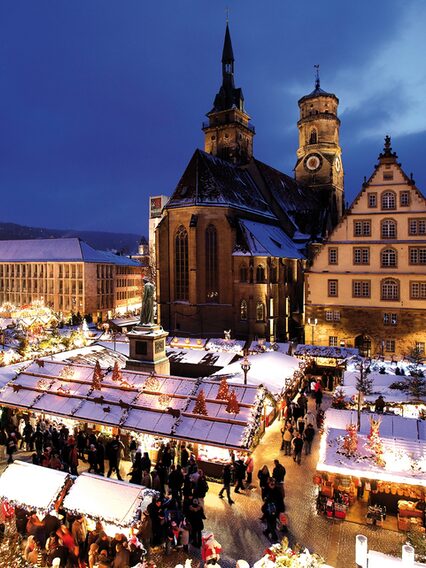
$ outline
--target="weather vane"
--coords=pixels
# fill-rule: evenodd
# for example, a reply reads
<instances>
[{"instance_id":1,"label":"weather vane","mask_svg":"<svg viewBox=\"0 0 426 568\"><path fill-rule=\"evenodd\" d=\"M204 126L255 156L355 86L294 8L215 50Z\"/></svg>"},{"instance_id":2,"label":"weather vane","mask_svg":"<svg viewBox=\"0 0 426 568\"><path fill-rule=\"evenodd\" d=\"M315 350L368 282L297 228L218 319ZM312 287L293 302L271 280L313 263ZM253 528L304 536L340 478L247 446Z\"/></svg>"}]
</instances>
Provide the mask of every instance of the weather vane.
<instances>
[{"instance_id":1,"label":"weather vane","mask_svg":"<svg viewBox=\"0 0 426 568\"><path fill-rule=\"evenodd\" d=\"M226 13L226 24L230 23L229 22L229 7L226 7L225 11Z\"/></svg>"},{"instance_id":2,"label":"weather vane","mask_svg":"<svg viewBox=\"0 0 426 568\"><path fill-rule=\"evenodd\" d=\"M316 69L315 78L315 85L316 89L320 88L320 82L319 69L320 65L318 64L314 65L314 67Z\"/></svg>"}]
</instances>

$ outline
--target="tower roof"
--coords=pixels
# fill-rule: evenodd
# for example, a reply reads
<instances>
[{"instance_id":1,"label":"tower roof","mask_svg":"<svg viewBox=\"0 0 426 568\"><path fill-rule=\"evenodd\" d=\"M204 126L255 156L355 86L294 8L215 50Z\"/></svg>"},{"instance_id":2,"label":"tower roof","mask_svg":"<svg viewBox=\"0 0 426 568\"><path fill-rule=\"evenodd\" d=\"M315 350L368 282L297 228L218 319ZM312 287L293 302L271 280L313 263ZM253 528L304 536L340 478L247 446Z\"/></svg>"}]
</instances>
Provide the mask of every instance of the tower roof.
<instances>
[{"instance_id":1,"label":"tower roof","mask_svg":"<svg viewBox=\"0 0 426 568\"><path fill-rule=\"evenodd\" d=\"M232 45L230 33L229 30L229 26L227 22L226 26L226 30L225 34L223 50L222 57L222 63L226 63L233 62L234 60L233 50Z\"/></svg>"},{"instance_id":2,"label":"tower roof","mask_svg":"<svg viewBox=\"0 0 426 568\"><path fill-rule=\"evenodd\" d=\"M314 90L310 93L302 97L298 102L299 106L303 102L307 100L319 97L330 97L336 99L338 102L338 99L335 94L324 91L320 86L319 65L315 65L316 71L315 86Z\"/></svg>"}]
</instances>

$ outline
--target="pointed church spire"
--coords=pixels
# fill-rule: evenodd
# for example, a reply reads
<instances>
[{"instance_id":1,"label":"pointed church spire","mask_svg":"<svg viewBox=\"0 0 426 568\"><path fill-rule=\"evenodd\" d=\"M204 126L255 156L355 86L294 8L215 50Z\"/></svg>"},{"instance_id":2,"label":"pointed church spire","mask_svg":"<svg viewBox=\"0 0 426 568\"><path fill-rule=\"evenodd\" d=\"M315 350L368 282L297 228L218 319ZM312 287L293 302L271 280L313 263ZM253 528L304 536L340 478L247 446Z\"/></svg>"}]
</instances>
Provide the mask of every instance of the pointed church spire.
<instances>
[{"instance_id":1,"label":"pointed church spire","mask_svg":"<svg viewBox=\"0 0 426 568\"><path fill-rule=\"evenodd\" d=\"M229 63L233 63L234 62L234 58L232 45L228 22L227 21L226 27L222 57L222 63L224 64Z\"/></svg>"}]
</instances>

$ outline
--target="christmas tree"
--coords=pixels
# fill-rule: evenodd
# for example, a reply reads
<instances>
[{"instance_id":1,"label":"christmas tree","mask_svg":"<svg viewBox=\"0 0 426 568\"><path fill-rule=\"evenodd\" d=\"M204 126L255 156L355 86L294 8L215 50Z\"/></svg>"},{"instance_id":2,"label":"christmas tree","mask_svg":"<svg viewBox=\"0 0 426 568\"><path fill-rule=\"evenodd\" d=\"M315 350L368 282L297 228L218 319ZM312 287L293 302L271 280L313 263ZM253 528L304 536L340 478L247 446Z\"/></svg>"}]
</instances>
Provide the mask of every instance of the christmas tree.
<instances>
[{"instance_id":1,"label":"christmas tree","mask_svg":"<svg viewBox=\"0 0 426 568\"><path fill-rule=\"evenodd\" d=\"M195 414L203 415L207 416L207 412L205 395L203 390L200 390L199 394L197 396L193 412Z\"/></svg>"},{"instance_id":2,"label":"christmas tree","mask_svg":"<svg viewBox=\"0 0 426 568\"><path fill-rule=\"evenodd\" d=\"M227 382L226 377L223 377L220 382L218 392L216 398L218 400L228 400L229 398L229 387Z\"/></svg>"},{"instance_id":3,"label":"christmas tree","mask_svg":"<svg viewBox=\"0 0 426 568\"><path fill-rule=\"evenodd\" d=\"M112 380L115 381L121 381L122 379L122 375L121 370L119 366L118 361L115 361L115 362L112 374Z\"/></svg>"},{"instance_id":4,"label":"christmas tree","mask_svg":"<svg viewBox=\"0 0 426 568\"><path fill-rule=\"evenodd\" d=\"M239 413L240 409L235 390L233 389L229 394L228 404L227 405L226 410L228 413L237 414Z\"/></svg>"},{"instance_id":5,"label":"christmas tree","mask_svg":"<svg viewBox=\"0 0 426 568\"><path fill-rule=\"evenodd\" d=\"M370 418L370 432L368 438L367 448L370 449L373 454L374 459L377 465L381 467L385 467L385 462L383 458L384 449L383 444L379 431L381 419Z\"/></svg>"},{"instance_id":6,"label":"christmas tree","mask_svg":"<svg viewBox=\"0 0 426 568\"><path fill-rule=\"evenodd\" d=\"M343 445L342 447L345 454L349 457L353 456L356 454L358 447L358 438L357 425L353 424L350 424L346 426L347 433L343 440Z\"/></svg>"},{"instance_id":7,"label":"christmas tree","mask_svg":"<svg viewBox=\"0 0 426 568\"><path fill-rule=\"evenodd\" d=\"M98 360L97 359L93 373L92 384L93 389L97 390L101 390L101 383L103 376L100 365Z\"/></svg>"}]
</instances>

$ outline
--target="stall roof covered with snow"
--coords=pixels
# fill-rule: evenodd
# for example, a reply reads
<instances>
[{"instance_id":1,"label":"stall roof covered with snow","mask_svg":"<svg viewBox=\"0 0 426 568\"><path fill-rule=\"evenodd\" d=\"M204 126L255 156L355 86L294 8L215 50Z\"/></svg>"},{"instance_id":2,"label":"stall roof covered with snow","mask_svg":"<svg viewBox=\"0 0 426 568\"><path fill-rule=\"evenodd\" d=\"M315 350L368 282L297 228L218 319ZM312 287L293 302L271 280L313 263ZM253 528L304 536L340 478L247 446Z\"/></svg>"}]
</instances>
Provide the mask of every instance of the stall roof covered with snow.
<instances>
[{"instance_id":1,"label":"stall roof covered with snow","mask_svg":"<svg viewBox=\"0 0 426 568\"><path fill-rule=\"evenodd\" d=\"M94 367L89 365L73 364L46 359L33 362L0 390L0 403L7 406L47 413L60 417L70 417L78 421L103 424L165 437L176 438L236 449L248 448L259 424L258 417L262 409L265 390L251 385L232 385L238 404L238 412L227 412L228 401L217 399L219 380L203 380L172 376L155 375L123 370L116 376L111 368L103 371L101 379L95 379ZM194 405L201 391L205 392L207 416L195 414Z\"/></svg>"},{"instance_id":2,"label":"stall roof covered with snow","mask_svg":"<svg viewBox=\"0 0 426 568\"><path fill-rule=\"evenodd\" d=\"M318 358L318 357L330 359L348 359L355 356L359 355L359 350L354 348L338 347L322 346L302 344L298 344L294 352L294 355L299 357L304 356Z\"/></svg>"},{"instance_id":3,"label":"stall roof covered with snow","mask_svg":"<svg viewBox=\"0 0 426 568\"><path fill-rule=\"evenodd\" d=\"M380 415L368 413L361 413L361 426L357 437L358 441L357 450L349 456L343 445L348 425L357 425L357 413L353 411L330 409L325 414L324 428L325 432L321 439L319 461L316 470L399 483L426 486L426 422L394 415ZM371 418L380 420L379 433L380 439L383 445L383 464L378 463L376 454L371 450L368 437L371 431Z\"/></svg>"},{"instance_id":4,"label":"stall roof covered with snow","mask_svg":"<svg viewBox=\"0 0 426 568\"><path fill-rule=\"evenodd\" d=\"M66 485L71 479L69 474L59 471L53 469L45 468L17 460L8 466L0 477L0 498L4 499L12 504L16 505L45 514L53 509Z\"/></svg>"}]
</instances>

